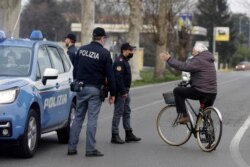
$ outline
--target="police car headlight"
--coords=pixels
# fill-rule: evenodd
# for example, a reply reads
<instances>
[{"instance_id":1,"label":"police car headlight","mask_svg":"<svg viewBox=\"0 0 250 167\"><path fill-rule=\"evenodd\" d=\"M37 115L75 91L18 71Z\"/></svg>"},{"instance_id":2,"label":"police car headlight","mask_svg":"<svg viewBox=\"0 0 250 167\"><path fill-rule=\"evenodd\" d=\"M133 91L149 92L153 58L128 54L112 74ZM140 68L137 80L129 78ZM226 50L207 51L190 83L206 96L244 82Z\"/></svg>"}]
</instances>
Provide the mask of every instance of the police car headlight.
<instances>
[{"instance_id":1,"label":"police car headlight","mask_svg":"<svg viewBox=\"0 0 250 167\"><path fill-rule=\"evenodd\" d=\"M3 104L10 103L14 102L16 98L19 91L19 88L13 88L15 89L3 90L5 91L0 91L0 104Z\"/></svg>"}]
</instances>

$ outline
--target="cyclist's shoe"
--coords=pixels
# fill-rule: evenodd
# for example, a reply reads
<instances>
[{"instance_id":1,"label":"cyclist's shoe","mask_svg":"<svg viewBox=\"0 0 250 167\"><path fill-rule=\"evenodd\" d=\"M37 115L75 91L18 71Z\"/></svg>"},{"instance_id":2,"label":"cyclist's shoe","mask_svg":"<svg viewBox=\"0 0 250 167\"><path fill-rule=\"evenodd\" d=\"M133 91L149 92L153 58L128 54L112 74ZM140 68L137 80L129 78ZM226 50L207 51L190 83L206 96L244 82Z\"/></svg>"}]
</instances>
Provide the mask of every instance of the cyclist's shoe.
<instances>
[{"instance_id":1,"label":"cyclist's shoe","mask_svg":"<svg viewBox=\"0 0 250 167\"><path fill-rule=\"evenodd\" d=\"M178 121L178 123L183 124L188 124L186 123L190 122L190 117L188 116L182 116Z\"/></svg>"}]
</instances>

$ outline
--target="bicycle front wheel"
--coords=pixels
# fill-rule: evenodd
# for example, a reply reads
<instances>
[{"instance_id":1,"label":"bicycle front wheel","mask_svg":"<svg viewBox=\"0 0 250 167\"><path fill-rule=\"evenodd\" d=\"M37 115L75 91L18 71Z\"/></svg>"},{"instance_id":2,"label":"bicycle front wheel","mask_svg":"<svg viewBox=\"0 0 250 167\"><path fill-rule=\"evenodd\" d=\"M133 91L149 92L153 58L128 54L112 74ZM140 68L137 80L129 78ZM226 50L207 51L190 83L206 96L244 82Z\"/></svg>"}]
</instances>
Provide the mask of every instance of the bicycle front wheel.
<instances>
[{"instance_id":1,"label":"bicycle front wheel","mask_svg":"<svg viewBox=\"0 0 250 167\"><path fill-rule=\"evenodd\" d=\"M199 146L203 151L208 152L215 150L219 143L222 135L222 117L219 111L219 110L214 107L207 107L199 117L197 121L196 130L197 141Z\"/></svg>"},{"instance_id":2,"label":"bicycle front wheel","mask_svg":"<svg viewBox=\"0 0 250 167\"><path fill-rule=\"evenodd\" d=\"M157 131L162 140L168 144L174 146L179 146L187 142L189 139L191 135L191 131L188 129L188 125L184 125L177 123L178 115L176 111L176 107L174 106L166 106L160 111L157 117Z\"/></svg>"}]
</instances>

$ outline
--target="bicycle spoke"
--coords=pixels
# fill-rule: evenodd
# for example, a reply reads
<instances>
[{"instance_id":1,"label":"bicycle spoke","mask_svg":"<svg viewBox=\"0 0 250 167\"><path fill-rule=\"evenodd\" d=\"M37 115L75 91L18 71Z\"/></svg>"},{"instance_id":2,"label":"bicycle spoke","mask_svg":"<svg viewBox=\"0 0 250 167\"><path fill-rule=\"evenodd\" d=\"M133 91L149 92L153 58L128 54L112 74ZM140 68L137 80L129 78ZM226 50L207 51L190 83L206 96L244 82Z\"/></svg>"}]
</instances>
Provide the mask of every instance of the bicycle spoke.
<instances>
[{"instance_id":1,"label":"bicycle spoke","mask_svg":"<svg viewBox=\"0 0 250 167\"><path fill-rule=\"evenodd\" d=\"M181 145L187 142L191 135L191 133L187 126L179 124L178 122L179 118L179 115L177 114L175 106L167 106L162 109L158 115L157 120L157 130L159 135L162 139L162 140L170 145L177 146Z\"/></svg>"},{"instance_id":2,"label":"bicycle spoke","mask_svg":"<svg viewBox=\"0 0 250 167\"><path fill-rule=\"evenodd\" d=\"M220 141L220 140L222 133L222 123L221 116L219 112L216 108L211 107L206 109L205 110L201 115L200 115L198 120L196 129L197 139L199 145L202 150L208 152L215 150Z\"/></svg>"}]
</instances>

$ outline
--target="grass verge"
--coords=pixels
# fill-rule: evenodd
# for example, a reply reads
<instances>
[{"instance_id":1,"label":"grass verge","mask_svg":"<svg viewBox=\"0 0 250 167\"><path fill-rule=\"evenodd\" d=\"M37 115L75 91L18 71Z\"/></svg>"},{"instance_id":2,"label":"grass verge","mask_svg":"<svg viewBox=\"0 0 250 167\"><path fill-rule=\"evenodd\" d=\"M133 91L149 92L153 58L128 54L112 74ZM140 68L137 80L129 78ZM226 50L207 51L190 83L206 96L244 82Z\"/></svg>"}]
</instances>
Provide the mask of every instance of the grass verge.
<instances>
[{"instance_id":1,"label":"grass verge","mask_svg":"<svg viewBox=\"0 0 250 167\"><path fill-rule=\"evenodd\" d=\"M137 80L132 82L132 87L140 86L156 83L168 82L169 81L177 80L181 79L181 76L176 76L168 71L165 72L165 77L162 79L158 79L154 78L154 70L152 69L145 69L140 72L140 74L142 78L142 80Z\"/></svg>"}]
</instances>

